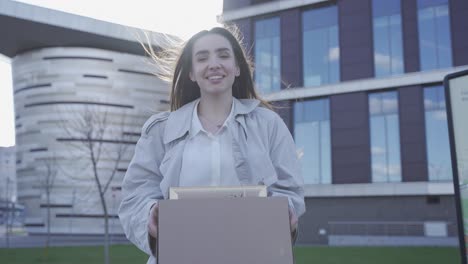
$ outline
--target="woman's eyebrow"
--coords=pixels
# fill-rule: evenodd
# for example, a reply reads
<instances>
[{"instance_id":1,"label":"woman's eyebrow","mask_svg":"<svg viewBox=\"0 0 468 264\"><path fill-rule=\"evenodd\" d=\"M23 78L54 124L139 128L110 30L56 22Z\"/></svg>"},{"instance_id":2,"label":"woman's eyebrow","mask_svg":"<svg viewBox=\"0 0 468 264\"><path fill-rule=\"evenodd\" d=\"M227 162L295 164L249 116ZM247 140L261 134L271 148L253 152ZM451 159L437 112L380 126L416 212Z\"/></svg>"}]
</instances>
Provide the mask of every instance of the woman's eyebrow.
<instances>
[{"instance_id":1,"label":"woman's eyebrow","mask_svg":"<svg viewBox=\"0 0 468 264\"><path fill-rule=\"evenodd\" d=\"M207 50L202 50L197 52L196 51L195 56L201 55L205 55L209 53Z\"/></svg>"},{"instance_id":2,"label":"woman's eyebrow","mask_svg":"<svg viewBox=\"0 0 468 264\"><path fill-rule=\"evenodd\" d=\"M218 53L221 52L230 52L230 49L228 48L220 48L216 49L217 54Z\"/></svg>"},{"instance_id":3,"label":"woman's eyebrow","mask_svg":"<svg viewBox=\"0 0 468 264\"><path fill-rule=\"evenodd\" d=\"M219 48L215 50L216 53L225 52L231 52L229 48L225 47L221 47L223 48ZM200 50L195 53L195 56L204 55L206 55L210 52L207 50Z\"/></svg>"}]
</instances>

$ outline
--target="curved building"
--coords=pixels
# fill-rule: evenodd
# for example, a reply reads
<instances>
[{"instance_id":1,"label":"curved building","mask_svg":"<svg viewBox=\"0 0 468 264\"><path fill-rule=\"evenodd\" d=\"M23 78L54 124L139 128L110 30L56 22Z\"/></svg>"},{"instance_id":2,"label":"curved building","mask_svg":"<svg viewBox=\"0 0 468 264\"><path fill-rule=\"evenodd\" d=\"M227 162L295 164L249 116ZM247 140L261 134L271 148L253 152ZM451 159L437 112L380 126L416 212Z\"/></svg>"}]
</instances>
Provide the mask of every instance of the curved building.
<instances>
[{"instance_id":1,"label":"curved building","mask_svg":"<svg viewBox=\"0 0 468 264\"><path fill-rule=\"evenodd\" d=\"M42 225L45 208L49 207L53 208L53 231L62 232L70 232L79 231L81 225L76 226L76 222L87 222L103 214L90 161L90 154L81 131L105 128L107 133L93 135L94 140L101 141L105 150L112 153L103 153L98 165L100 181L106 181L114 169L114 161L117 157L118 148L125 144L126 149L106 196L111 214L115 214L119 200L119 186L132 153L142 125L149 115L166 107L167 87L150 72L154 69L147 65L142 57L123 53L87 48L46 48L28 52L16 56L12 63L14 88L17 150L17 170L20 200L27 205L27 215L31 224ZM86 226L86 231L90 233L92 227L99 233L98 225L94 224ZM84 119L92 117L97 124L80 123ZM46 184L50 185L50 201L46 202ZM72 218L76 218L75 224L71 225ZM51 166L48 173L47 166ZM47 177L51 177L48 184Z\"/></svg>"},{"instance_id":2,"label":"curved building","mask_svg":"<svg viewBox=\"0 0 468 264\"><path fill-rule=\"evenodd\" d=\"M122 233L116 213L120 202L120 184L132 155L143 124L150 115L168 108L168 85L155 76L157 67L149 61L134 34L139 29L135 29L20 3L1 1L0 9L0 33L8 38L0 44L0 52L12 58L16 132L16 154L18 201L25 205L25 223L30 232L45 232L48 224L52 233L103 233L104 215L97 184L107 191L104 195L110 220L110 233ZM164 47L172 37L152 32L150 36L156 50ZM99 184L95 178L93 161L96 165Z\"/></svg>"}]
</instances>

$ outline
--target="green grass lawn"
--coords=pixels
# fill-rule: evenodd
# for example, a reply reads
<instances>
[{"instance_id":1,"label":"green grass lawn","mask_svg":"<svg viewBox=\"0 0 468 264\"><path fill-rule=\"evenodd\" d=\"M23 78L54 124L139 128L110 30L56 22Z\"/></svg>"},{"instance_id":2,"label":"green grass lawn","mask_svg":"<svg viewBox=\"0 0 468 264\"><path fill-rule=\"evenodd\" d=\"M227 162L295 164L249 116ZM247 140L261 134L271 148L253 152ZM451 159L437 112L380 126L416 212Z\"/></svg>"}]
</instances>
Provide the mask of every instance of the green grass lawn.
<instances>
[{"instance_id":1,"label":"green grass lawn","mask_svg":"<svg viewBox=\"0 0 468 264\"><path fill-rule=\"evenodd\" d=\"M438 264L442 263L451 264L460 264L459 252L457 248L449 247L296 247L295 252L296 264L342 264L388 264L392 263L403 264ZM47 255L44 248L12 249L0 249L0 263L5 264L33 264L37 263L64 264L99 264L103 263L103 247L55 247L48 250ZM128 245L113 245L110 250L112 264L135 263L145 264L147 259L145 254L139 251L136 247Z\"/></svg>"},{"instance_id":2,"label":"green grass lawn","mask_svg":"<svg viewBox=\"0 0 468 264\"><path fill-rule=\"evenodd\" d=\"M296 264L385 264L439 264L443 263L448 264L461 264L459 249L454 247L295 247L295 254Z\"/></svg>"},{"instance_id":3,"label":"green grass lawn","mask_svg":"<svg viewBox=\"0 0 468 264\"><path fill-rule=\"evenodd\" d=\"M104 259L102 246L88 247L50 247L46 253L45 248L8 249L0 249L0 264L40 264L44 263L57 264L102 264ZM129 264L138 263L145 264L147 260L146 254L142 252L134 246L128 245L114 245L110 247L111 264L116 264Z\"/></svg>"}]
</instances>

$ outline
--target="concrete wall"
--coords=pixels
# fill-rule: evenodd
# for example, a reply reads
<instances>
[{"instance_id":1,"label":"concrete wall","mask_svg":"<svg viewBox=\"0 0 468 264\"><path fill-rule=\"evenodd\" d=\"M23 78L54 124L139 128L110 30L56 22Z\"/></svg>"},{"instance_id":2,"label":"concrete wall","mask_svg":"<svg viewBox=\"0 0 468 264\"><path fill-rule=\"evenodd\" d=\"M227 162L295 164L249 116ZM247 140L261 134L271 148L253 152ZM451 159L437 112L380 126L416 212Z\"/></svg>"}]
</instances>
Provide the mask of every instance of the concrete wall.
<instances>
[{"instance_id":1,"label":"concrete wall","mask_svg":"<svg viewBox=\"0 0 468 264\"><path fill-rule=\"evenodd\" d=\"M371 8L371 0L357 0L347 1L337 1L339 21L339 41L340 49L341 81L345 81L373 77L374 73L373 58L372 21Z\"/></svg>"},{"instance_id":2,"label":"concrete wall","mask_svg":"<svg viewBox=\"0 0 468 264\"><path fill-rule=\"evenodd\" d=\"M332 156L332 181L335 184L352 183L365 183L371 181L370 150L370 138L368 106L368 98L367 93L363 92L355 93L335 95L330 97L331 150Z\"/></svg>"},{"instance_id":3,"label":"concrete wall","mask_svg":"<svg viewBox=\"0 0 468 264\"><path fill-rule=\"evenodd\" d=\"M468 26L467 28L468 20L468 1L462 0L449 0L451 21L452 44L453 52L453 60L454 66L468 65Z\"/></svg>"},{"instance_id":4,"label":"concrete wall","mask_svg":"<svg viewBox=\"0 0 468 264\"><path fill-rule=\"evenodd\" d=\"M11 202L13 197L16 197L17 193L16 182L16 154L15 147L0 147L0 201L7 201Z\"/></svg>"},{"instance_id":5,"label":"concrete wall","mask_svg":"<svg viewBox=\"0 0 468 264\"><path fill-rule=\"evenodd\" d=\"M408 182L411 181L428 181L428 175L426 151L425 113L424 105L423 90L421 86L411 86L398 88L399 97L399 115L401 156L402 164L402 181Z\"/></svg>"},{"instance_id":6,"label":"concrete wall","mask_svg":"<svg viewBox=\"0 0 468 264\"><path fill-rule=\"evenodd\" d=\"M402 32L403 42L403 46L404 66L405 72L416 72L420 70L419 45L418 32L417 9L417 5L415 0L409 0L401 1Z\"/></svg>"},{"instance_id":7,"label":"concrete wall","mask_svg":"<svg viewBox=\"0 0 468 264\"><path fill-rule=\"evenodd\" d=\"M281 38L281 67L282 89L301 86L303 84L302 61L301 56L302 52L297 52L302 50L302 41L301 32L302 28L301 23L301 13L299 9L292 9L281 13L280 16Z\"/></svg>"}]
</instances>

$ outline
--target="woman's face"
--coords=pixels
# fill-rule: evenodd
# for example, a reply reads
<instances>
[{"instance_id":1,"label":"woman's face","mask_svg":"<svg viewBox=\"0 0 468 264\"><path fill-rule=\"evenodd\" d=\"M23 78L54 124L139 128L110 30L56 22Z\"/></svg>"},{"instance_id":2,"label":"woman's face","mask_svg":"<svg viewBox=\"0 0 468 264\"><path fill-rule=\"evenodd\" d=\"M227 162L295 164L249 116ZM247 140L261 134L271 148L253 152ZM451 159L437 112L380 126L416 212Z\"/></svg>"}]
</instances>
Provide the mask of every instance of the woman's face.
<instances>
[{"instance_id":1,"label":"woman's face","mask_svg":"<svg viewBox=\"0 0 468 264\"><path fill-rule=\"evenodd\" d=\"M231 45L226 38L218 34L208 34L196 40L193 46L192 59L192 69L190 73L190 79L199 85L201 95L205 94L218 95L226 93L232 94L232 86L236 76L239 76L240 72L236 62L235 56Z\"/></svg>"}]
</instances>

